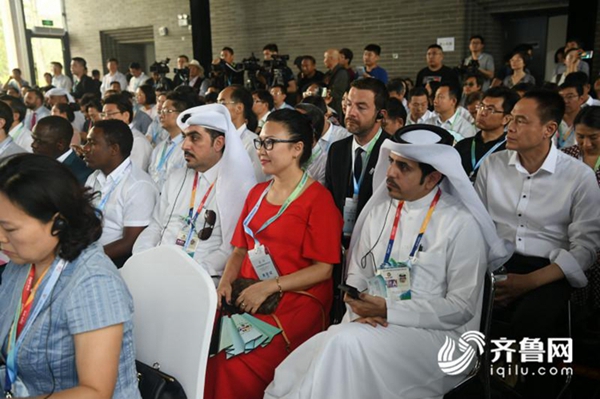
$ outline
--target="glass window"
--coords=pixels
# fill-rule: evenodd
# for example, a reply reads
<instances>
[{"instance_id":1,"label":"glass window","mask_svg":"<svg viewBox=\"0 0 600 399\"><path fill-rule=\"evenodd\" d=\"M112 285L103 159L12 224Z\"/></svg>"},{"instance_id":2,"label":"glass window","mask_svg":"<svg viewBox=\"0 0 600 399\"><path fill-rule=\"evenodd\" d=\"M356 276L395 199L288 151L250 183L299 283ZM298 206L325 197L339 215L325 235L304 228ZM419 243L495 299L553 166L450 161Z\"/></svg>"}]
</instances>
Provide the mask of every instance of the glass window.
<instances>
[{"instance_id":1,"label":"glass window","mask_svg":"<svg viewBox=\"0 0 600 399\"><path fill-rule=\"evenodd\" d=\"M64 23L62 13L62 9L61 0L23 0L24 11L27 29L31 29L36 26L41 26L57 28L64 28Z\"/></svg>"},{"instance_id":2,"label":"glass window","mask_svg":"<svg viewBox=\"0 0 600 399\"><path fill-rule=\"evenodd\" d=\"M3 22L3 18L0 18L0 86L5 83L9 75L9 70L7 50ZM1 3L0 6L1 9Z\"/></svg>"},{"instance_id":3,"label":"glass window","mask_svg":"<svg viewBox=\"0 0 600 399\"><path fill-rule=\"evenodd\" d=\"M34 75L36 80L36 84L40 86L46 86L47 84L44 78L44 73L51 72L51 68L50 63L55 61L63 63L63 59L62 38L41 38L33 37L31 40L32 51L34 63ZM65 71L64 64L63 66L63 74Z\"/></svg>"}]
</instances>

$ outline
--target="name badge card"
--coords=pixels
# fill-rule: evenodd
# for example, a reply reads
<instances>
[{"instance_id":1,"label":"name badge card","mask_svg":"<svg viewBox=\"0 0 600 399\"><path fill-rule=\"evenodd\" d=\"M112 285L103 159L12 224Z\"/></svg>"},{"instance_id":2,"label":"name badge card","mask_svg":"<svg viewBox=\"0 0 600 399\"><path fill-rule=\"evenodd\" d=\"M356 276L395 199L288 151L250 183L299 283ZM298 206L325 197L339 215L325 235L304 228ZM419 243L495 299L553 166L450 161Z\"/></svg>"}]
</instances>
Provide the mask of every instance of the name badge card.
<instances>
[{"instance_id":1,"label":"name badge card","mask_svg":"<svg viewBox=\"0 0 600 399\"><path fill-rule=\"evenodd\" d=\"M387 298L396 301L408 300L411 299L411 268L409 264L400 262L392 264L393 265L383 265L378 269L377 274L382 277L385 282L385 287L387 291Z\"/></svg>"},{"instance_id":2,"label":"name badge card","mask_svg":"<svg viewBox=\"0 0 600 399\"><path fill-rule=\"evenodd\" d=\"M186 223L182 228L177 235L176 239L175 244L182 247L188 254L193 257L197 248L199 241L198 236L191 230L191 226ZM189 238L189 242L186 248L186 243Z\"/></svg>"},{"instance_id":3,"label":"name badge card","mask_svg":"<svg viewBox=\"0 0 600 399\"><path fill-rule=\"evenodd\" d=\"M259 245L248 252L249 259L259 279L262 280L272 279L280 276L270 256L266 251L264 245Z\"/></svg>"},{"instance_id":4,"label":"name badge card","mask_svg":"<svg viewBox=\"0 0 600 399\"><path fill-rule=\"evenodd\" d=\"M358 197L352 197L350 198L346 198L343 210L343 218L344 222L343 229L343 234L346 236L351 236L357 217Z\"/></svg>"}]
</instances>

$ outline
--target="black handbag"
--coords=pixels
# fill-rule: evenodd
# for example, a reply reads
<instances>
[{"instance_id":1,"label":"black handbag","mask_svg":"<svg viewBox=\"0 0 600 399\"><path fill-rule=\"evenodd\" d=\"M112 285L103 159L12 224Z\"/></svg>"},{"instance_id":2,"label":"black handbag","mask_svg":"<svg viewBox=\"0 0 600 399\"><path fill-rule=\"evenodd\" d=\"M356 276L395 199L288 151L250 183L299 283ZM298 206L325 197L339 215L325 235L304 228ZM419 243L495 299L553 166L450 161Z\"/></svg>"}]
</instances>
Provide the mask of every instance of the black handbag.
<instances>
[{"instance_id":1,"label":"black handbag","mask_svg":"<svg viewBox=\"0 0 600 399\"><path fill-rule=\"evenodd\" d=\"M160 371L159 370L159 365L155 363L154 367L149 366L141 362L136 360L136 366L138 378L138 383L139 389L142 399L188 399L180 383L173 377Z\"/></svg>"}]
</instances>

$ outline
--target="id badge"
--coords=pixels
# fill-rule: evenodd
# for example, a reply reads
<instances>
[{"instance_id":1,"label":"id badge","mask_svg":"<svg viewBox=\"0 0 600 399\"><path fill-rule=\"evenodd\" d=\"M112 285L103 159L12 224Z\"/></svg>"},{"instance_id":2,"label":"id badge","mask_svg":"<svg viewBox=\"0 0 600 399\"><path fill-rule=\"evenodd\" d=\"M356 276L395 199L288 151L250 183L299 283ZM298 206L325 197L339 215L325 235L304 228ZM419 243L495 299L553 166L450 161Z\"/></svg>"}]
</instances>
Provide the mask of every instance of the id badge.
<instances>
[{"instance_id":1,"label":"id badge","mask_svg":"<svg viewBox=\"0 0 600 399\"><path fill-rule=\"evenodd\" d=\"M384 298L387 298L387 290L386 283L384 279L381 275L378 274L368 279L368 293L371 295Z\"/></svg>"},{"instance_id":2,"label":"id badge","mask_svg":"<svg viewBox=\"0 0 600 399\"><path fill-rule=\"evenodd\" d=\"M411 270L409 265L404 263L398 263L392 267L387 266L387 267L382 266L377 272L378 276L382 277L385 283L385 287L387 291L387 298L396 301L408 300L411 299Z\"/></svg>"},{"instance_id":3,"label":"id badge","mask_svg":"<svg viewBox=\"0 0 600 399\"><path fill-rule=\"evenodd\" d=\"M344 222L343 229L343 234L346 236L350 236L354 228L357 216L358 198L352 197L350 198L346 198L343 210L343 218Z\"/></svg>"},{"instance_id":4,"label":"id badge","mask_svg":"<svg viewBox=\"0 0 600 399\"><path fill-rule=\"evenodd\" d=\"M259 279L262 280L272 279L278 277L279 274L270 256L266 251L264 245L258 245L253 249L248 252L249 259Z\"/></svg>"},{"instance_id":5,"label":"id badge","mask_svg":"<svg viewBox=\"0 0 600 399\"><path fill-rule=\"evenodd\" d=\"M198 236L191 231L191 226L186 223L177 235L175 244L183 248L189 255L193 257L197 248L199 241ZM191 234L190 240L186 249L185 245L189 234Z\"/></svg>"}]
</instances>

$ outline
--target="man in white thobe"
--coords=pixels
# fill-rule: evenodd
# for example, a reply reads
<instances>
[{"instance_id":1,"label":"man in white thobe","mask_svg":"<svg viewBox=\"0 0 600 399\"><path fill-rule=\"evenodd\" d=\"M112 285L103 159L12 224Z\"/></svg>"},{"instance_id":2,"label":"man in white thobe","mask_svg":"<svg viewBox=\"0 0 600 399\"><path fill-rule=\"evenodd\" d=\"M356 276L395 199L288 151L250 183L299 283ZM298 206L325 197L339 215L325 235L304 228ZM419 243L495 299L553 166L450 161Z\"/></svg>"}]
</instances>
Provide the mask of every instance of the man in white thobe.
<instances>
[{"instance_id":1,"label":"man in white thobe","mask_svg":"<svg viewBox=\"0 0 600 399\"><path fill-rule=\"evenodd\" d=\"M414 125L401 130L403 142L429 144L399 144L386 141L382 146L373 181L376 190L358 219L350 246L348 284L362 291L358 299L344 298L349 309L343 322L314 337L298 348L276 369L274 382L267 388L265 398L440 398L462 380L469 370L467 366L459 375L447 375L438 367L437 356L447 337L456 341L463 332L479 329L482 304L483 280L488 263L496 266L510 255L510 249L497 237L491 218L487 214L460 165L460 157L452 147L436 143L448 140L449 133L438 127ZM410 261L411 265L407 280L387 278L386 265ZM404 285L406 280L410 291L409 299L400 300L392 288ZM431 208L434 208L421 241L416 240ZM383 290L375 297L373 281L385 281ZM392 225L399 226L392 242ZM391 240L391 251L388 257L386 249Z\"/></svg>"}]
</instances>

